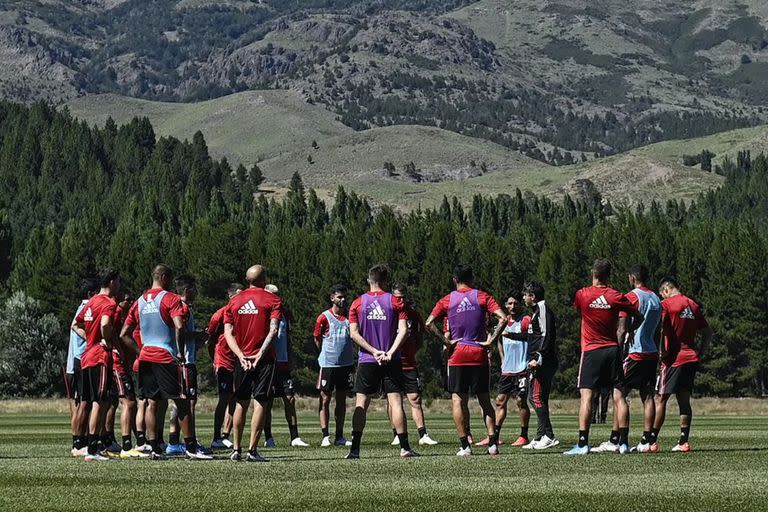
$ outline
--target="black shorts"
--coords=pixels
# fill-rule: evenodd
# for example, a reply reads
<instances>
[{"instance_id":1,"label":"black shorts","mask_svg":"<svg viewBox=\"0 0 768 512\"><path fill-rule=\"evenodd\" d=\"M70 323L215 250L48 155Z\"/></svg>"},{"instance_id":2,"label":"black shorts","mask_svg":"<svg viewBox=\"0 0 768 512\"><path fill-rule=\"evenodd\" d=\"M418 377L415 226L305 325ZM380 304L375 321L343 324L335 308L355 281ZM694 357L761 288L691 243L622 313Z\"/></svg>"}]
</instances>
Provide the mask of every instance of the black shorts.
<instances>
[{"instance_id":1,"label":"black shorts","mask_svg":"<svg viewBox=\"0 0 768 512\"><path fill-rule=\"evenodd\" d=\"M656 392L661 395L675 394L681 390L693 391L695 377L698 367L698 363L688 363L677 367L664 365L661 365L656 388Z\"/></svg>"},{"instance_id":2,"label":"black shorts","mask_svg":"<svg viewBox=\"0 0 768 512\"><path fill-rule=\"evenodd\" d=\"M522 374L512 375L502 375L499 380L498 387L498 394L509 395L513 397L519 397L524 399L528 393L528 387L529 381L527 372Z\"/></svg>"},{"instance_id":3,"label":"black shorts","mask_svg":"<svg viewBox=\"0 0 768 512\"><path fill-rule=\"evenodd\" d=\"M177 363L158 363L143 361L139 361L139 387L143 397L151 400L168 399L182 399L186 398L184 380L184 373L181 365Z\"/></svg>"},{"instance_id":4,"label":"black shorts","mask_svg":"<svg viewBox=\"0 0 768 512\"><path fill-rule=\"evenodd\" d=\"M113 369L113 385L112 387L116 396L120 398L126 398L135 402L136 398L133 380L129 373L121 373Z\"/></svg>"},{"instance_id":5,"label":"black shorts","mask_svg":"<svg viewBox=\"0 0 768 512\"><path fill-rule=\"evenodd\" d=\"M196 364L192 363L188 363L184 365L184 380L186 397L191 400L196 400L198 393L198 374Z\"/></svg>"},{"instance_id":6,"label":"black shorts","mask_svg":"<svg viewBox=\"0 0 768 512\"><path fill-rule=\"evenodd\" d=\"M81 385L80 382L82 379L81 363L80 359L74 358L73 373L67 373L65 368L63 374L66 397L69 399L79 403L80 399L80 394L79 394Z\"/></svg>"},{"instance_id":7,"label":"black shorts","mask_svg":"<svg viewBox=\"0 0 768 512\"><path fill-rule=\"evenodd\" d=\"M273 397L284 397L288 398L295 396L295 389L294 382L289 368L276 368L273 383Z\"/></svg>"},{"instance_id":8,"label":"black shorts","mask_svg":"<svg viewBox=\"0 0 768 512\"><path fill-rule=\"evenodd\" d=\"M618 346L609 346L588 351L582 353L579 368L577 387L580 389L598 389L604 387L609 387L620 388L623 375L621 361L621 353Z\"/></svg>"},{"instance_id":9,"label":"black shorts","mask_svg":"<svg viewBox=\"0 0 768 512\"><path fill-rule=\"evenodd\" d=\"M240 366L239 361L236 364L236 368L234 378L234 393L237 400L266 400L272 397L275 368L275 361L269 361L261 360L256 368L246 371Z\"/></svg>"},{"instance_id":10,"label":"black shorts","mask_svg":"<svg viewBox=\"0 0 768 512\"><path fill-rule=\"evenodd\" d=\"M132 377L133 381L133 387L136 397L137 400L143 400L146 398L142 393L140 385L138 372L134 373L133 373Z\"/></svg>"},{"instance_id":11,"label":"black shorts","mask_svg":"<svg viewBox=\"0 0 768 512\"><path fill-rule=\"evenodd\" d=\"M234 391L234 371L221 367L216 370L216 377L218 393L219 397L224 397L226 398L232 395Z\"/></svg>"},{"instance_id":12,"label":"black shorts","mask_svg":"<svg viewBox=\"0 0 768 512\"><path fill-rule=\"evenodd\" d=\"M103 402L109 400L109 393L112 377L111 369L104 365L99 364L82 370L79 393L82 400L88 403L95 402Z\"/></svg>"},{"instance_id":13,"label":"black shorts","mask_svg":"<svg viewBox=\"0 0 768 512\"><path fill-rule=\"evenodd\" d=\"M334 389L346 391L353 389L354 385L354 365L339 367L322 367L319 372L317 388L326 393L331 393Z\"/></svg>"},{"instance_id":14,"label":"black shorts","mask_svg":"<svg viewBox=\"0 0 768 512\"><path fill-rule=\"evenodd\" d=\"M418 370L419 369L410 369L408 370L403 370L404 380L404 392L407 394L422 394L423 388Z\"/></svg>"},{"instance_id":15,"label":"black shorts","mask_svg":"<svg viewBox=\"0 0 768 512\"><path fill-rule=\"evenodd\" d=\"M621 387L622 391L626 396L632 389L636 389L643 393L653 393L656 380L657 360L635 360L628 358L624 361L623 368L623 378Z\"/></svg>"},{"instance_id":16,"label":"black shorts","mask_svg":"<svg viewBox=\"0 0 768 512\"><path fill-rule=\"evenodd\" d=\"M355 382L355 392L361 394L370 395L374 395L383 391L385 393L402 393L404 390L404 377L400 360L393 360L386 364L382 365L375 363L363 363L358 365Z\"/></svg>"},{"instance_id":17,"label":"black shorts","mask_svg":"<svg viewBox=\"0 0 768 512\"><path fill-rule=\"evenodd\" d=\"M485 394L489 393L490 386L489 381L490 375L488 366L454 366L448 365L447 391L451 393L465 394L469 393L476 394Z\"/></svg>"}]
</instances>

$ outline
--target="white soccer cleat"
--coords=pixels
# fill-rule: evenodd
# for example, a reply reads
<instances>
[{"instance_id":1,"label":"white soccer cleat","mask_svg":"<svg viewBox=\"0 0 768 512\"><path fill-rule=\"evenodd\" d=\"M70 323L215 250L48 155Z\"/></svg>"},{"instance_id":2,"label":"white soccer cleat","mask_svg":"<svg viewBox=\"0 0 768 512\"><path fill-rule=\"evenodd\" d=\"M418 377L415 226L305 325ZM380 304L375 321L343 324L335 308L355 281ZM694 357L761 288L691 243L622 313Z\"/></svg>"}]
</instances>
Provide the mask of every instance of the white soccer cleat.
<instances>
[{"instance_id":1,"label":"white soccer cleat","mask_svg":"<svg viewBox=\"0 0 768 512\"><path fill-rule=\"evenodd\" d=\"M496 444L495 444L488 446L488 455L495 456L499 455L499 450Z\"/></svg>"},{"instance_id":2,"label":"white soccer cleat","mask_svg":"<svg viewBox=\"0 0 768 512\"><path fill-rule=\"evenodd\" d=\"M291 441L291 446L294 447L309 447L310 445L302 440L301 438L297 437Z\"/></svg>"},{"instance_id":3,"label":"white soccer cleat","mask_svg":"<svg viewBox=\"0 0 768 512\"><path fill-rule=\"evenodd\" d=\"M80 448L72 448L71 451L71 455L74 457L83 457L87 455L88 454L87 449L87 447L84 447Z\"/></svg>"},{"instance_id":4,"label":"white soccer cleat","mask_svg":"<svg viewBox=\"0 0 768 512\"><path fill-rule=\"evenodd\" d=\"M138 446L136 446L136 450L140 452L150 453L152 450L151 446L150 445L145 443L145 444Z\"/></svg>"},{"instance_id":5,"label":"white soccer cleat","mask_svg":"<svg viewBox=\"0 0 768 512\"><path fill-rule=\"evenodd\" d=\"M624 443L623 443L619 445L619 449L618 453L622 455L629 453L630 451L628 444Z\"/></svg>"},{"instance_id":6,"label":"white soccer cleat","mask_svg":"<svg viewBox=\"0 0 768 512\"><path fill-rule=\"evenodd\" d=\"M427 434L426 434L420 438L418 442L419 445L426 445L431 446L436 445L439 443L437 441L433 439Z\"/></svg>"},{"instance_id":7,"label":"white soccer cleat","mask_svg":"<svg viewBox=\"0 0 768 512\"><path fill-rule=\"evenodd\" d=\"M597 447L591 450L592 452L597 453L619 453L619 445L608 441L602 443Z\"/></svg>"},{"instance_id":8,"label":"white soccer cleat","mask_svg":"<svg viewBox=\"0 0 768 512\"><path fill-rule=\"evenodd\" d=\"M95 454L87 454L84 459L86 461L93 462L91 461L100 462L108 461L111 459L100 452L96 452Z\"/></svg>"},{"instance_id":9,"label":"white soccer cleat","mask_svg":"<svg viewBox=\"0 0 768 512\"><path fill-rule=\"evenodd\" d=\"M191 452L185 449L185 454L187 459L192 460L213 460L214 457L212 455L208 455L198 449L196 452Z\"/></svg>"},{"instance_id":10,"label":"white soccer cleat","mask_svg":"<svg viewBox=\"0 0 768 512\"><path fill-rule=\"evenodd\" d=\"M638 445L633 450L639 453L650 453L651 451L651 445L648 443L638 443Z\"/></svg>"},{"instance_id":11,"label":"white soccer cleat","mask_svg":"<svg viewBox=\"0 0 768 512\"><path fill-rule=\"evenodd\" d=\"M233 442L228 439L224 438L226 439L222 439L222 442L225 448L231 449L234 445Z\"/></svg>"},{"instance_id":12,"label":"white soccer cleat","mask_svg":"<svg viewBox=\"0 0 768 512\"><path fill-rule=\"evenodd\" d=\"M588 455L591 451L589 446L587 445L580 447L578 445L575 445L569 450L563 453L563 455L568 456L579 456Z\"/></svg>"},{"instance_id":13,"label":"white soccer cleat","mask_svg":"<svg viewBox=\"0 0 768 512\"><path fill-rule=\"evenodd\" d=\"M399 446L400 444L399 438L396 435L393 440L390 444L392 445L390 446Z\"/></svg>"},{"instance_id":14,"label":"white soccer cleat","mask_svg":"<svg viewBox=\"0 0 768 512\"><path fill-rule=\"evenodd\" d=\"M320 446L323 447L328 447L332 446L332 444L330 440L330 436L324 436L321 442Z\"/></svg>"},{"instance_id":15,"label":"white soccer cleat","mask_svg":"<svg viewBox=\"0 0 768 512\"><path fill-rule=\"evenodd\" d=\"M522 449L525 449L530 450L535 449L536 445L540 442L539 441L535 439L529 442L529 443L522 446Z\"/></svg>"},{"instance_id":16,"label":"white soccer cleat","mask_svg":"<svg viewBox=\"0 0 768 512\"><path fill-rule=\"evenodd\" d=\"M549 438L546 434L538 441L534 441L532 448L536 450L542 450L558 446L560 441L556 438Z\"/></svg>"},{"instance_id":17,"label":"white soccer cleat","mask_svg":"<svg viewBox=\"0 0 768 512\"><path fill-rule=\"evenodd\" d=\"M234 450L233 451L229 457L231 461L238 462L242 460L242 456L241 452Z\"/></svg>"},{"instance_id":18,"label":"white soccer cleat","mask_svg":"<svg viewBox=\"0 0 768 512\"><path fill-rule=\"evenodd\" d=\"M468 448L461 448L456 454L456 456L463 457L468 457L473 455L471 447L466 447Z\"/></svg>"},{"instance_id":19,"label":"white soccer cleat","mask_svg":"<svg viewBox=\"0 0 768 512\"><path fill-rule=\"evenodd\" d=\"M400 457L403 458L412 458L421 456L418 453L411 449L412 450L406 450L401 448L400 453Z\"/></svg>"}]
</instances>

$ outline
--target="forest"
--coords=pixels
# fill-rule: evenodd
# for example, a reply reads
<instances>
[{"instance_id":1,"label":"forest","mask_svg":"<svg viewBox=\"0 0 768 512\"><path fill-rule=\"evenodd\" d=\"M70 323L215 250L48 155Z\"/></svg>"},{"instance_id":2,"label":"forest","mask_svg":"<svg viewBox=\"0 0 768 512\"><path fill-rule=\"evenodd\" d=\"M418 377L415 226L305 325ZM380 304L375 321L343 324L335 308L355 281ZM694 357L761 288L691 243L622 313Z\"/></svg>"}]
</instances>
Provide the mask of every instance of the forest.
<instances>
[{"instance_id":1,"label":"forest","mask_svg":"<svg viewBox=\"0 0 768 512\"><path fill-rule=\"evenodd\" d=\"M499 299L531 278L541 280L557 317L561 365L555 384L557 395L572 396L575 390L579 321L572 307L573 293L590 282L589 269L595 258L608 256L614 263L613 286L628 292L625 268L640 261L651 267L653 285L666 273L679 277L685 293L701 303L716 335L697 383L697 394L725 396L762 396L768 385L768 269L764 259L768 249L768 158L744 153L722 169L727 183L689 203L672 201L609 211L597 203L555 201L516 190L494 197L475 196L470 205L446 197L439 207L402 213L368 202L365 197L339 187L331 205L324 202L295 175L285 198L274 199L258 190L263 178L257 165L234 167L209 155L203 135L198 132L190 142L156 136L148 119L136 119L123 126L91 127L42 103L29 106L0 101L0 396L49 396L60 392L60 371L65 359L69 323L79 300L77 290L80 279L108 266L118 269L134 296L147 287L152 266L161 261L195 277L201 292L194 311L200 326L224 302L227 283L242 280L247 265L262 262L295 317L292 345L296 376L304 393L313 393L317 367L311 335L316 316L328 306L326 290L332 283L347 283L356 295L364 290L366 269L375 262L388 262L397 281L405 283L419 310L427 315L436 301L450 290L451 269L458 262L472 263L480 286ZM440 341L428 337L418 355L429 397L440 396ZM209 361L203 360L200 376L208 376Z\"/></svg>"}]
</instances>

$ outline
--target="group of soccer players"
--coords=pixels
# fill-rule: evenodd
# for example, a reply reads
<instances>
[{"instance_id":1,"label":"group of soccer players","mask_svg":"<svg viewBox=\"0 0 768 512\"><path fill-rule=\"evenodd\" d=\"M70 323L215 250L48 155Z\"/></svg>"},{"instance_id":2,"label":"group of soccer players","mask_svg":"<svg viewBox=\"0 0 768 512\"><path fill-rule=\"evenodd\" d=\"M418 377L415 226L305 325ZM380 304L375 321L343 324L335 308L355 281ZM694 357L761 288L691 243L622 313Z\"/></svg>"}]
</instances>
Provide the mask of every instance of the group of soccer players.
<instances>
[{"instance_id":1,"label":"group of soccer players","mask_svg":"<svg viewBox=\"0 0 768 512\"><path fill-rule=\"evenodd\" d=\"M228 303L214 313L205 332L218 390L211 449L198 443L196 429L197 369L195 364L198 342L192 308L197 294L194 278L175 275L170 267L161 263L152 270L150 288L131 302L117 271L110 269L83 283L83 299L72 322L65 383L71 406L72 454L93 462L125 457L161 459L169 455L183 455L190 459L211 460L215 449L231 449L231 461L266 462L257 449L263 434L266 446L276 446L271 433L273 398L282 398L293 447L309 446L299 436L290 355L292 316L262 266L254 265L245 272L246 285L232 284L227 291ZM442 341L446 362L445 388L452 396L452 413L459 440L458 456L472 456L474 446L484 446L490 456L498 454L510 399L518 406L520 431L512 445L532 450L545 450L560 445L550 421L549 396L558 366L556 318L546 302L544 287L535 280L506 295L503 309L491 295L474 287L473 268L460 264L453 271L454 290L438 301L425 321L416 309L402 284L391 285L387 265L375 265L367 273L368 290L347 306L347 289L340 284L329 287L329 308L318 315L313 335L318 351L319 420L322 446L348 446L347 459L359 459L370 399L386 394L388 415L401 458L419 456L410 446L403 400L405 394L418 430L418 445L438 444L426 430L416 354L427 330ZM573 305L581 316L581 353L577 384L581 396L578 441L565 455L582 455L591 452L656 452L669 396L675 393L680 410L681 435L672 451L689 451L691 412L690 397L698 364L697 333L703 334L705 348L713 335L697 303L682 294L674 277L663 278L656 293L648 287L648 268L636 264L627 272L632 291L625 295L610 287L611 262L599 258L592 267L592 286L577 291ZM613 388L613 429L609 439L590 451L589 434L594 394L607 387ZM630 449L628 393L637 388L644 405L643 433L637 445ZM469 395L477 397L488 436L474 444L469 427ZM499 354L501 372L495 404L489 395L494 346ZM348 392L355 391L351 441L343 436ZM252 408L247 450L242 449L248 410ZM121 444L114 436L116 408L120 409ZM531 405L537 418L536 435L528 434ZM330 436L330 402L334 399L335 432ZM169 402L171 406L168 443L163 439Z\"/></svg>"}]
</instances>

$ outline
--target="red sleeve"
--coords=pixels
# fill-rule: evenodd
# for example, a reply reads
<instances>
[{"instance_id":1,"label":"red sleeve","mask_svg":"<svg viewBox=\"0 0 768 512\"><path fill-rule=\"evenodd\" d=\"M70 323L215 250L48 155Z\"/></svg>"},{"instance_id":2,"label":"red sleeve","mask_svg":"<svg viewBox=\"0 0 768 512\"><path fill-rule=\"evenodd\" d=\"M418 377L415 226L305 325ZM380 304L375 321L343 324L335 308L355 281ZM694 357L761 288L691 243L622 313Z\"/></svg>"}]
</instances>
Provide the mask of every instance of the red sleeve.
<instances>
[{"instance_id":1,"label":"red sleeve","mask_svg":"<svg viewBox=\"0 0 768 512\"><path fill-rule=\"evenodd\" d=\"M329 328L329 324L326 314L322 313L317 317L313 334L315 338L325 335Z\"/></svg>"},{"instance_id":2,"label":"red sleeve","mask_svg":"<svg viewBox=\"0 0 768 512\"><path fill-rule=\"evenodd\" d=\"M637 296L634 291L630 291L624 296L632 305L636 310L638 309L639 301ZM626 311L620 311L619 318L625 318L629 316Z\"/></svg>"},{"instance_id":3,"label":"red sleeve","mask_svg":"<svg viewBox=\"0 0 768 512\"><path fill-rule=\"evenodd\" d=\"M109 301L103 308L101 313L102 317L107 316L109 317L111 323L115 323L115 321L119 314L117 311L116 303L113 301Z\"/></svg>"},{"instance_id":4,"label":"red sleeve","mask_svg":"<svg viewBox=\"0 0 768 512\"><path fill-rule=\"evenodd\" d=\"M189 306L186 303L182 302L182 318L185 324L188 321L190 312Z\"/></svg>"},{"instance_id":5,"label":"red sleeve","mask_svg":"<svg viewBox=\"0 0 768 512\"><path fill-rule=\"evenodd\" d=\"M493 296L483 291L478 291L478 300L488 313L493 314L502 309L495 300Z\"/></svg>"},{"instance_id":6,"label":"red sleeve","mask_svg":"<svg viewBox=\"0 0 768 512\"><path fill-rule=\"evenodd\" d=\"M166 293L161 302L161 307L164 305L169 318L184 317L185 313L184 308L185 307L181 300L180 296L174 293Z\"/></svg>"},{"instance_id":7,"label":"red sleeve","mask_svg":"<svg viewBox=\"0 0 768 512\"><path fill-rule=\"evenodd\" d=\"M234 325L234 317L232 309L232 302L231 300L225 308L223 314L223 322L226 324Z\"/></svg>"},{"instance_id":8,"label":"red sleeve","mask_svg":"<svg viewBox=\"0 0 768 512\"><path fill-rule=\"evenodd\" d=\"M218 309L212 316L209 322L208 328L207 330L210 335L214 335L218 330L222 322L223 313L223 309Z\"/></svg>"},{"instance_id":9,"label":"red sleeve","mask_svg":"<svg viewBox=\"0 0 768 512\"><path fill-rule=\"evenodd\" d=\"M531 317L527 315L522 318L521 323L521 330L524 334L525 333L527 332L531 322Z\"/></svg>"},{"instance_id":10,"label":"red sleeve","mask_svg":"<svg viewBox=\"0 0 768 512\"><path fill-rule=\"evenodd\" d=\"M629 316L629 314L634 313L636 310L635 306L629 301L627 297L619 293L616 296L616 302L615 300L616 305L619 310L620 314L623 312Z\"/></svg>"},{"instance_id":11,"label":"red sleeve","mask_svg":"<svg viewBox=\"0 0 768 512\"><path fill-rule=\"evenodd\" d=\"M124 325L134 326L138 324L138 300L131 305L128 314L124 323Z\"/></svg>"},{"instance_id":12,"label":"red sleeve","mask_svg":"<svg viewBox=\"0 0 768 512\"><path fill-rule=\"evenodd\" d=\"M280 320L282 316L282 303L280 298L276 296L271 306L270 318Z\"/></svg>"},{"instance_id":13,"label":"red sleeve","mask_svg":"<svg viewBox=\"0 0 768 512\"><path fill-rule=\"evenodd\" d=\"M448 309L450 302L450 296L448 295L438 301L434 307L430 315L434 318L439 318L447 314Z\"/></svg>"},{"instance_id":14,"label":"red sleeve","mask_svg":"<svg viewBox=\"0 0 768 512\"><path fill-rule=\"evenodd\" d=\"M350 323L358 323L358 316L359 310L361 306L361 300L358 296L353 302L350 308L349 313L349 319Z\"/></svg>"},{"instance_id":15,"label":"red sleeve","mask_svg":"<svg viewBox=\"0 0 768 512\"><path fill-rule=\"evenodd\" d=\"M408 313L405 306L405 303L402 297L396 297L392 294L392 306L394 311L398 313L398 320L408 320Z\"/></svg>"},{"instance_id":16,"label":"red sleeve","mask_svg":"<svg viewBox=\"0 0 768 512\"><path fill-rule=\"evenodd\" d=\"M81 308L80 312L76 315L75 320L75 322L79 324L83 324L85 322L84 318L84 314L87 309L87 305L86 303L86 307Z\"/></svg>"}]
</instances>

